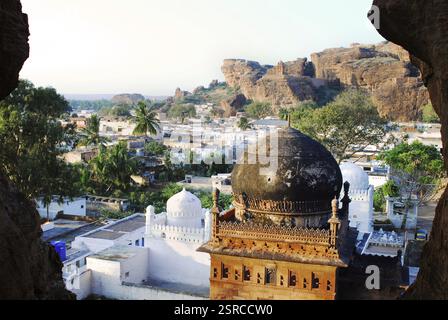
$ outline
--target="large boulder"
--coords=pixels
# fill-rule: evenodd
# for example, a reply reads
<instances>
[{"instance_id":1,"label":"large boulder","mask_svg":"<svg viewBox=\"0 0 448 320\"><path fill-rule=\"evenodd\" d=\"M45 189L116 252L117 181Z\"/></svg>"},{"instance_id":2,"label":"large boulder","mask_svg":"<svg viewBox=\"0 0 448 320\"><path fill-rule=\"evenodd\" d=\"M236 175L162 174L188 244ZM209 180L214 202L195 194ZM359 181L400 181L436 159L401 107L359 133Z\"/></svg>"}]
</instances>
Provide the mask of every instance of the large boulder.
<instances>
[{"instance_id":1,"label":"large boulder","mask_svg":"<svg viewBox=\"0 0 448 320\"><path fill-rule=\"evenodd\" d=\"M266 102L271 103L274 107L289 106L295 105L301 101L317 99L317 88L311 78L314 74L314 70L309 62L305 59L298 59L294 61L286 62L280 62L275 66L265 65L261 65L257 62L238 59L226 59L222 67L222 71L228 85L241 91L248 99L261 102Z\"/></svg>"},{"instance_id":2,"label":"large boulder","mask_svg":"<svg viewBox=\"0 0 448 320\"><path fill-rule=\"evenodd\" d=\"M431 100L435 110L440 117L442 124L443 154L446 168L448 173L448 36L448 0L417 0L413 1L403 0L374 0L373 4L380 9L380 28L378 32L387 39L401 46L410 52L412 61L417 65L421 72L423 80L428 89ZM436 207L436 213L429 241L423 251L421 268L415 284L406 293L406 298L419 299L448 299L448 238L447 234L448 226L448 187Z\"/></svg>"},{"instance_id":3,"label":"large boulder","mask_svg":"<svg viewBox=\"0 0 448 320\"><path fill-rule=\"evenodd\" d=\"M74 295L66 290L62 277L62 265L54 249L40 240L42 232L40 225L40 219L34 204L28 200L11 186L5 177L0 172L0 299L73 299ZM0 4L0 99L4 98L17 86L19 72L29 54L28 36L29 36L27 17L22 11L20 0L3 0Z\"/></svg>"},{"instance_id":4,"label":"large boulder","mask_svg":"<svg viewBox=\"0 0 448 320\"><path fill-rule=\"evenodd\" d=\"M429 95L423 83L418 69L410 63L409 55L402 47L389 43L382 43L378 45L366 46L355 44L350 48L329 49L319 53L311 54L312 61L315 67L317 77L341 84L345 87L352 87L363 88L370 92L380 114L392 120L401 121L420 120L422 107L429 102Z\"/></svg>"},{"instance_id":5,"label":"large boulder","mask_svg":"<svg viewBox=\"0 0 448 320\"><path fill-rule=\"evenodd\" d=\"M143 95L139 94L120 94L112 97L111 101L116 104L130 105L134 105L141 101L145 101L145 97Z\"/></svg>"}]
</instances>

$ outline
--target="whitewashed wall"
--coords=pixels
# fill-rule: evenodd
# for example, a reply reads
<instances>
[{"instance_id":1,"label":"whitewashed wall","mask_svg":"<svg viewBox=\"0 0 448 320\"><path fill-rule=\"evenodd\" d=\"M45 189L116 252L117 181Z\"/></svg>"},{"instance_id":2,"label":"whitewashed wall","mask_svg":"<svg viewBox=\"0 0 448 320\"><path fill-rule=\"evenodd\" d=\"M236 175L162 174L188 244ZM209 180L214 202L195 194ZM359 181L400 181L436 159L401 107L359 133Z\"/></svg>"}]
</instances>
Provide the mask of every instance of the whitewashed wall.
<instances>
[{"instance_id":1,"label":"whitewashed wall","mask_svg":"<svg viewBox=\"0 0 448 320\"><path fill-rule=\"evenodd\" d=\"M86 198L77 198L72 200L66 200L62 203L58 203L57 201L52 202L49 206L49 210L50 220L54 220L57 214L61 212L66 215L79 216L86 216ZM47 218L47 209L41 201L36 201L37 205L37 209L39 213L42 218Z\"/></svg>"},{"instance_id":2,"label":"whitewashed wall","mask_svg":"<svg viewBox=\"0 0 448 320\"><path fill-rule=\"evenodd\" d=\"M196 249L201 245L196 243L185 243L178 241L167 240L154 238L147 238L146 241L150 248L149 259L149 274L150 278L164 281L181 283L198 286L209 287L210 258L209 254L197 252Z\"/></svg>"},{"instance_id":3,"label":"whitewashed wall","mask_svg":"<svg viewBox=\"0 0 448 320\"><path fill-rule=\"evenodd\" d=\"M352 201L349 206L349 213L350 227L356 228L360 232L368 233L373 231L373 199L374 187L370 186L368 190L356 190L350 191L349 196Z\"/></svg>"}]
</instances>

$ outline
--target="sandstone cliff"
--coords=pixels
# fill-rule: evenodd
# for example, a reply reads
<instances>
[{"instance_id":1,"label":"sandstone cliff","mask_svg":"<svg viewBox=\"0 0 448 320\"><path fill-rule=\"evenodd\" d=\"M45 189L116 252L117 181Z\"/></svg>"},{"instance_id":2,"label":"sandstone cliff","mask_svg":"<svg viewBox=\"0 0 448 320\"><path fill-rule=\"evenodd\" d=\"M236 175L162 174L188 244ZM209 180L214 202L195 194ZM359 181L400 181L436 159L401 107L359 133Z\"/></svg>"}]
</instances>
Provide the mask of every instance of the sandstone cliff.
<instances>
[{"instance_id":1,"label":"sandstone cliff","mask_svg":"<svg viewBox=\"0 0 448 320\"><path fill-rule=\"evenodd\" d=\"M61 263L54 250L40 240L41 232L39 217L34 205L11 187L5 177L0 172L0 299L68 299L73 298L72 294L66 290L62 278ZM0 4L0 100L6 96L17 86L18 76L20 70L29 53L28 39L29 35L27 17L22 12L20 1L16 0L3 0Z\"/></svg>"},{"instance_id":2,"label":"sandstone cliff","mask_svg":"<svg viewBox=\"0 0 448 320\"><path fill-rule=\"evenodd\" d=\"M340 83L344 87L350 86L364 88L370 92L380 114L391 119L400 121L417 120L421 117L421 106L429 102L429 95L421 79L418 69L409 62L409 55L400 47L387 42L379 45L365 46L356 44L349 48L331 49L310 55L315 68L316 77Z\"/></svg>"},{"instance_id":3,"label":"sandstone cliff","mask_svg":"<svg viewBox=\"0 0 448 320\"><path fill-rule=\"evenodd\" d=\"M231 59L225 60L222 69L227 83L231 86L240 90L248 99L270 103L277 107L294 105L302 101L313 100L319 103L325 103L327 99L321 99L333 90L341 90L345 87L359 87L371 92L374 102L377 106L380 114L394 120L404 121L409 120L418 120L421 116L421 106L427 103L429 99L428 93L422 82L418 69L410 63L409 54L402 48L391 43L383 43L376 45L364 45L356 44L348 48L341 48L329 49L311 55L311 62L304 58L289 62L279 62L277 66L261 65L257 62L237 59Z\"/></svg>"},{"instance_id":4,"label":"sandstone cliff","mask_svg":"<svg viewBox=\"0 0 448 320\"><path fill-rule=\"evenodd\" d=\"M403 0L374 0L374 4L380 9L381 16L379 33L389 40L399 44L411 53L411 59L419 68L422 74L423 80L428 89L434 109L440 117L442 126L443 154L446 168L448 173L448 64L447 60L448 54L448 2L444 0L417 0L413 1ZM448 239L447 235L448 225L448 187L436 207L436 215L428 244L424 248L421 268L415 284L406 294L406 298L419 299L448 299Z\"/></svg>"},{"instance_id":5,"label":"sandstone cliff","mask_svg":"<svg viewBox=\"0 0 448 320\"><path fill-rule=\"evenodd\" d=\"M248 99L264 102L268 102L277 107L293 105L300 101L317 99L316 90L311 77L313 73L312 69L306 59L298 59L295 61L285 63L281 62L276 66L265 65L261 65L257 62L238 59L226 59L222 67L222 71L229 86L241 91Z\"/></svg>"}]
</instances>

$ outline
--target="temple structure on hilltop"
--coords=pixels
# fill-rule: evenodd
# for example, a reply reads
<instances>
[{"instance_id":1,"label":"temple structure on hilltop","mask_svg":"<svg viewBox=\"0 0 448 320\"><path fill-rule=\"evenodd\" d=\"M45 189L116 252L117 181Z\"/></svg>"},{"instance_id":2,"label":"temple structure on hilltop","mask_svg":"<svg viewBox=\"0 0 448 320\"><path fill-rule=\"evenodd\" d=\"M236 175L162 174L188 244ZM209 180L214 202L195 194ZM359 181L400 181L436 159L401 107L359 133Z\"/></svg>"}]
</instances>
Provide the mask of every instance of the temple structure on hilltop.
<instances>
[{"instance_id":1,"label":"temple structure on hilltop","mask_svg":"<svg viewBox=\"0 0 448 320\"><path fill-rule=\"evenodd\" d=\"M236 165L232 174L232 183L234 198L234 208L222 213L218 206L219 191L214 191L214 207L212 211L211 240L197 250L209 253L211 257L210 278L210 299L326 299L331 300L337 298L338 269L347 267L350 260L356 238L356 232L349 228L348 214L349 198L349 183L345 183L341 209L338 200L341 196L342 182L341 170L333 157L322 145L296 130L288 127L278 131L278 166L273 169L259 163L247 164L241 163Z\"/></svg>"}]
</instances>

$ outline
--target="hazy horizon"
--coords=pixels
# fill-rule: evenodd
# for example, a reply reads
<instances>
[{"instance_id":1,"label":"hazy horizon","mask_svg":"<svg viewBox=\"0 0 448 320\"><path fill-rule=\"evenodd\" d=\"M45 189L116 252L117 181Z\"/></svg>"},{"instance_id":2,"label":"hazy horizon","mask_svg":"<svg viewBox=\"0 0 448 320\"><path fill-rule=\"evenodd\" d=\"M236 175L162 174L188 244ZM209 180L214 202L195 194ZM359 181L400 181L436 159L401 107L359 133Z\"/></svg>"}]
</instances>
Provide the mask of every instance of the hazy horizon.
<instances>
[{"instance_id":1,"label":"hazy horizon","mask_svg":"<svg viewBox=\"0 0 448 320\"><path fill-rule=\"evenodd\" d=\"M334 47L346 47L353 43L377 43L384 40L370 24L366 16L373 0L346 0L343 5L329 0L231 0L223 1L201 0L130 0L126 2L106 0L39 0L22 0L23 9L29 16L31 54L21 73L21 77L28 79L39 86L52 86L65 95L111 95L123 93L140 93L146 96L171 96L177 87L191 91L199 85L207 86L213 79L224 80L221 70L222 61L227 58L238 58L258 61L263 64L276 64L279 60L288 61L303 57L309 57L311 53Z\"/></svg>"}]
</instances>

